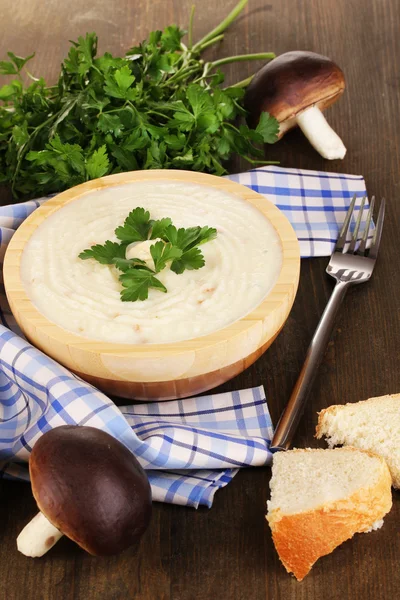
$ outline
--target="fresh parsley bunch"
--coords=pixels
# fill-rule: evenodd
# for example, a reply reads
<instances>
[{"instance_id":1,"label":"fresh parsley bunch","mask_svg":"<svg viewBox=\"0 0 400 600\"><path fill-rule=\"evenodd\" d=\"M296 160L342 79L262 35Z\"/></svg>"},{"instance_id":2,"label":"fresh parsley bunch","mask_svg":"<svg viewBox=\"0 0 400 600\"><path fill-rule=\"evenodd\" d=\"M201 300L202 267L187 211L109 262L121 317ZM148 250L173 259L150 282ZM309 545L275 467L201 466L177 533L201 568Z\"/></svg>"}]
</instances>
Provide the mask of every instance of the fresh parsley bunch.
<instances>
[{"instance_id":1,"label":"fresh parsley bunch","mask_svg":"<svg viewBox=\"0 0 400 600\"><path fill-rule=\"evenodd\" d=\"M158 220L151 220L149 212L140 206L130 212L123 225L116 228L115 233L120 242L113 242L108 240L103 244L97 244L81 252L79 256L82 260L94 259L105 265L113 265L123 273L118 278L124 288L120 295L122 301L147 300L150 287L166 293L167 289L156 276L169 264L172 271L179 275L186 270L196 270L204 266L205 262L204 257L198 246L215 238L217 234L216 229L207 226L176 229L169 217ZM126 259L126 248L132 243L156 239L160 240L149 246L154 268L149 267L145 261L137 258Z\"/></svg>"},{"instance_id":2,"label":"fresh parsley bunch","mask_svg":"<svg viewBox=\"0 0 400 600\"><path fill-rule=\"evenodd\" d=\"M265 112L255 131L236 121L245 113L241 103L247 81L226 88L222 87L224 76L218 69L221 65L240 60L273 58L275 54L267 53L230 57L206 63L202 57L203 50L223 39L223 32L233 21L248 1L241 0L224 21L195 45L192 41L193 9L191 14L187 45L182 42L185 32L175 25L150 33L148 40L133 48L123 57L113 57L109 52L97 57L97 35L91 32L73 42L67 58L62 63L57 85L48 86L43 78L36 78L26 71L33 83L25 87L21 76L32 56L21 58L9 51L9 61L0 61L0 74L14 76L11 82L0 88L0 176L0 182L11 186L14 196L34 197L60 191L77 184L112 173L141 169L175 168L209 172L220 175L225 172L224 164L234 152L252 162L263 162L264 155L261 144L276 142L279 123Z\"/></svg>"}]
</instances>

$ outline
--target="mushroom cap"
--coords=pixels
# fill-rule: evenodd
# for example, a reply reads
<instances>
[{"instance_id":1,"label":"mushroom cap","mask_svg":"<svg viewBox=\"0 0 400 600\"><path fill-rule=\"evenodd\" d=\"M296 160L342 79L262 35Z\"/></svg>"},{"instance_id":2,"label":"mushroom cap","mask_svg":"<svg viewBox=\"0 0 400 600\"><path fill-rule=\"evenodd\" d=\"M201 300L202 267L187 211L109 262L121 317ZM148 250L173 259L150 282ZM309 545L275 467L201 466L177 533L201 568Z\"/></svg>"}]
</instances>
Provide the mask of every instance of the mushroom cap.
<instances>
[{"instance_id":1,"label":"mushroom cap","mask_svg":"<svg viewBox=\"0 0 400 600\"><path fill-rule=\"evenodd\" d=\"M334 103L344 91L345 85L344 75L341 69L327 57L308 51L293 51L282 54L265 65L254 77L248 87L244 99L245 107L249 114L249 125L255 128L262 112L267 112L274 116L280 123L293 119L299 113L314 105L323 110ZM283 128L283 132L295 125L294 121L289 127Z\"/></svg>"},{"instance_id":2,"label":"mushroom cap","mask_svg":"<svg viewBox=\"0 0 400 600\"><path fill-rule=\"evenodd\" d=\"M152 507L151 490L146 474L132 453L120 442L105 432L92 427L66 425L47 431L36 443L32 451L29 464L33 494L40 510L53 525L92 555L110 555L119 553L137 541L147 528L150 520Z\"/></svg>"}]
</instances>

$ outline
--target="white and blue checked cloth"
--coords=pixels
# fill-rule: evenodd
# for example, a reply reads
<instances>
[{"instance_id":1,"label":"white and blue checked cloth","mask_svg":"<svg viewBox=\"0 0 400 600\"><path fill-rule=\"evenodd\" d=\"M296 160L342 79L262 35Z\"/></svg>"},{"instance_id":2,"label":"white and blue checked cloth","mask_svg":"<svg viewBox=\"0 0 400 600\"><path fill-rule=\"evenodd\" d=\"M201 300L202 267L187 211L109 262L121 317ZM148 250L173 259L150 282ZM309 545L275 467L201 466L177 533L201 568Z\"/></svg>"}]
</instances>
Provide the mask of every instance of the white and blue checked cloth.
<instances>
[{"instance_id":1,"label":"white and blue checked cloth","mask_svg":"<svg viewBox=\"0 0 400 600\"><path fill-rule=\"evenodd\" d=\"M0 476L28 480L26 461L35 442L46 430L65 424L87 425L103 429L124 443L137 457L147 471L155 500L197 507L201 504L211 507L215 491L230 482L240 467L268 465L271 460L269 444L272 434L272 427L263 387L235 392L167 402L143 404L117 408L111 400L29 344L22 336L11 314L2 288L0 292L0 455ZM366 193L364 179L358 176L265 167L228 177L265 195L285 213L296 231L303 257L329 255L353 194L361 196ZM2 263L7 244L22 221L40 205L41 200L0 207L0 259Z\"/></svg>"}]
</instances>

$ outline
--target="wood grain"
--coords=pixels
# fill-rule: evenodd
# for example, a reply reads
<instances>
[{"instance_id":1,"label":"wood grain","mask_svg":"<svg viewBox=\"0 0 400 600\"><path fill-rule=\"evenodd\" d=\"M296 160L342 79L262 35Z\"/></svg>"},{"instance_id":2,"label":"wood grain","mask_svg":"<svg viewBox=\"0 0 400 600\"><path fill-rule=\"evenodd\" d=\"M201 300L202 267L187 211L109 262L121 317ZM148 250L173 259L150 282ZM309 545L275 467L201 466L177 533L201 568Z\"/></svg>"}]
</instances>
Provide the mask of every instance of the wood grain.
<instances>
[{"instance_id":1,"label":"wood grain","mask_svg":"<svg viewBox=\"0 0 400 600\"><path fill-rule=\"evenodd\" d=\"M239 52L269 50L279 53L302 48L328 55L343 68L348 86L341 100L325 112L328 119L349 149L344 161L329 163L318 156L299 131L290 132L276 145L268 149L268 157L288 167L309 168L365 175L369 193L388 198L387 216L378 263L371 282L351 290L337 320L336 330L323 362L295 442L300 447L321 445L313 438L318 411L331 404L348 402L400 391L400 281L399 252L400 208L400 72L400 6L398 0L269 0L252 0L216 53L223 57ZM230 485L217 493L212 509L191 510L176 506L155 505L152 524L139 548L112 559L92 559L67 540L62 540L47 557L36 562L17 554L14 540L21 528L36 512L29 486L13 482L0 481L0 600L200 600L214 598L225 600L389 600L398 596L400 585L399 553L400 493L393 493L394 506L380 531L358 536L319 561L301 584L286 574L276 555L264 517L270 469L243 469ZM100 35L100 49L117 53L144 37L148 31L175 22L186 25L192 0L125 0L13 1L1 0L0 55L10 49L23 56L34 50L38 51L32 70L53 81L71 40L91 29ZM331 291L333 282L325 276L326 259L303 260L299 289L292 312L274 345L250 368L219 389L223 391L264 384L274 423L285 405L302 364L308 344ZM196 35L202 36L235 4L235 0L220 3L206 0L197 3ZM247 77L258 65L241 63L226 69L229 82ZM232 173L246 168L245 163L232 163Z\"/></svg>"},{"instance_id":2,"label":"wood grain","mask_svg":"<svg viewBox=\"0 0 400 600\"><path fill-rule=\"evenodd\" d=\"M200 173L172 170L149 170L112 175L79 185L48 200L22 223L10 241L4 259L3 275L8 301L18 324L29 340L51 357L108 393L137 400L163 400L194 395L226 382L256 360L270 345L284 324L293 304L298 284L300 268L299 244L293 229L286 217L271 202L252 190L228 179ZM259 305L239 320L210 334L180 342L143 345L108 343L84 338L62 328L49 320L39 312L29 298L21 277L21 260L25 247L40 225L50 216L89 193L143 181L165 181L195 184L216 189L223 193L231 194L250 204L264 216L274 228L279 239L282 255L281 269L271 290Z\"/></svg>"}]
</instances>

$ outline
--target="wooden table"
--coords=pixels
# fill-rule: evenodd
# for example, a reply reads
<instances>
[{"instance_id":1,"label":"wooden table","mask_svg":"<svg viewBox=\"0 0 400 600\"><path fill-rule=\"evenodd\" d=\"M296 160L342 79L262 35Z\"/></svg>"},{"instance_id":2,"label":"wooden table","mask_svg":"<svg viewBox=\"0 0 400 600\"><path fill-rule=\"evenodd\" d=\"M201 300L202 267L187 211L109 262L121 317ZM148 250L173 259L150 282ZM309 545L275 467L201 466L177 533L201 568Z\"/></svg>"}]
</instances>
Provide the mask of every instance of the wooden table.
<instances>
[{"instance_id":1,"label":"wooden table","mask_svg":"<svg viewBox=\"0 0 400 600\"><path fill-rule=\"evenodd\" d=\"M400 494L393 493L394 506L381 531L357 536L317 563L310 575L300 584L287 574L277 558L264 517L270 468L244 469L228 487L218 492L211 510L155 504L152 524L138 551L128 551L121 556L105 559L92 558L65 538L42 560L29 560L16 552L15 537L36 510L29 485L0 481L0 600L212 600L290 600L389 599L398 595L400 585L399 552ZM400 4L398 0L270 0L250 0L250 5L231 30L219 51L220 55L273 49L277 54L294 49L310 49L330 56L344 68L349 88L339 103L329 111L329 119L349 148L345 160L329 163L320 158L299 132L293 132L270 150L269 158L280 160L283 166L337 171L365 175L369 193L388 198L387 217L379 260L372 282L351 291L347 297L296 439L296 446L316 446L313 436L317 411L326 406L400 391L400 242L398 233L400 229L400 73ZM192 1L170 0L57 0L1 1L0 44L1 59L9 49L23 56L37 51L33 70L52 81L69 46L68 41L94 29L100 36L100 49L119 54L153 30L175 22L186 25ZM256 364L221 389L230 390L264 384L274 423L285 405L305 355L305 351L333 286L325 275L326 259L303 260L299 290L292 313L276 342ZM225 15L236 1L203 0L197 3L196 34L200 37ZM257 65L241 63L226 70L230 81L246 78Z\"/></svg>"}]
</instances>

